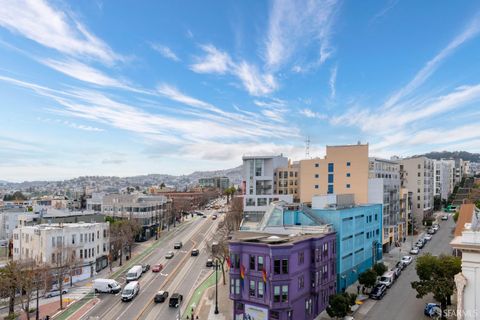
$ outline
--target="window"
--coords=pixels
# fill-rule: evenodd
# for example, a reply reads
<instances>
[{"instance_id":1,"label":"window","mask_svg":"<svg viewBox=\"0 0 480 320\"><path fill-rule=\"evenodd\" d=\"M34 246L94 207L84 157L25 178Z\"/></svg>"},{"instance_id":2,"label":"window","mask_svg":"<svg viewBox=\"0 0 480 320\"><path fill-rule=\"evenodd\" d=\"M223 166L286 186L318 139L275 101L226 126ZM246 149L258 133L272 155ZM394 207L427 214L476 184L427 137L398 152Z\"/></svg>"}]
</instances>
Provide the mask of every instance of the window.
<instances>
[{"instance_id":1,"label":"window","mask_svg":"<svg viewBox=\"0 0 480 320\"><path fill-rule=\"evenodd\" d=\"M346 188L350 188L350 184L346 184Z\"/></svg>"},{"instance_id":2,"label":"window","mask_svg":"<svg viewBox=\"0 0 480 320\"><path fill-rule=\"evenodd\" d=\"M304 252L302 251L298 253L298 260L299 262L298 261L299 265L300 265L304 263Z\"/></svg>"},{"instance_id":3,"label":"window","mask_svg":"<svg viewBox=\"0 0 480 320\"><path fill-rule=\"evenodd\" d=\"M52 253L51 259L52 263L55 263L55 253Z\"/></svg>"},{"instance_id":4,"label":"window","mask_svg":"<svg viewBox=\"0 0 480 320\"><path fill-rule=\"evenodd\" d=\"M315 163L315 167L319 168L317 167L319 167L319 163Z\"/></svg>"},{"instance_id":5,"label":"window","mask_svg":"<svg viewBox=\"0 0 480 320\"><path fill-rule=\"evenodd\" d=\"M328 256L328 243L324 243L322 246L322 252L324 257Z\"/></svg>"},{"instance_id":6,"label":"window","mask_svg":"<svg viewBox=\"0 0 480 320\"><path fill-rule=\"evenodd\" d=\"M100 232L101 231L97 230L97 239L101 238L100 237Z\"/></svg>"},{"instance_id":7,"label":"window","mask_svg":"<svg viewBox=\"0 0 480 320\"><path fill-rule=\"evenodd\" d=\"M315 185L315 189L319 189L319 185Z\"/></svg>"},{"instance_id":8,"label":"window","mask_svg":"<svg viewBox=\"0 0 480 320\"><path fill-rule=\"evenodd\" d=\"M280 302L281 295L280 294L280 286L274 286L274 302Z\"/></svg>"},{"instance_id":9,"label":"window","mask_svg":"<svg viewBox=\"0 0 480 320\"><path fill-rule=\"evenodd\" d=\"M55 237L52 237L52 247L55 247ZM23 238L23 233L22 236Z\"/></svg>"},{"instance_id":10,"label":"window","mask_svg":"<svg viewBox=\"0 0 480 320\"><path fill-rule=\"evenodd\" d=\"M107 230L105 229L103 229L103 237L106 238L107 236Z\"/></svg>"},{"instance_id":11,"label":"window","mask_svg":"<svg viewBox=\"0 0 480 320\"><path fill-rule=\"evenodd\" d=\"M289 272L288 263L288 259L283 259L282 262L282 273L284 274L288 274Z\"/></svg>"},{"instance_id":12,"label":"window","mask_svg":"<svg viewBox=\"0 0 480 320\"><path fill-rule=\"evenodd\" d=\"M329 184L331 185L328 185L328 192L326 193L333 194L334 190L333 185Z\"/></svg>"},{"instance_id":13,"label":"window","mask_svg":"<svg viewBox=\"0 0 480 320\"><path fill-rule=\"evenodd\" d=\"M264 260L263 256L258 256L257 261L257 269L258 271L262 271L264 266L264 261L262 260Z\"/></svg>"},{"instance_id":14,"label":"window","mask_svg":"<svg viewBox=\"0 0 480 320\"><path fill-rule=\"evenodd\" d=\"M230 294L233 295L235 291L235 280L234 278L230 278Z\"/></svg>"},{"instance_id":15,"label":"window","mask_svg":"<svg viewBox=\"0 0 480 320\"><path fill-rule=\"evenodd\" d=\"M74 233L72 236L72 244L75 244L76 239L76 235Z\"/></svg>"},{"instance_id":16,"label":"window","mask_svg":"<svg viewBox=\"0 0 480 320\"><path fill-rule=\"evenodd\" d=\"M346 173L346 177L350 177L352 175L350 173Z\"/></svg>"},{"instance_id":17,"label":"window","mask_svg":"<svg viewBox=\"0 0 480 320\"><path fill-rule=\"evenodd\" d=\"M282 292L281 301L284 302L288 302L288 285L283 285L282 288Z\"/></svg>"},{"instance_id":18,"label":"window","mask_svg":"<svg viewBox=\"0 0 480 320\"><path fill-rule=\"evenodd\" d=\"M315 174L315 178L319 178L319 174Z\"/></svg>"},{"instance_id":19,"label":"window","mask_svg":"<svg viewBox=\"0 0 480 320\"><path fill-rule=\"evenodd\" d=\"M329 173L333 173L334 169L334 163L328 163L328 171Z\"/></svg>"},{"instance_id":20,"label":"window","mask_svg":"<svg viewBox=\"0 0 480 320\"><path fill-rule=\"evenodd\" d=\"M259 298L263 298L264 296L264 283L261 281L257 283L257 297Z\"/></svg>"},{"instance_id":21,"label":"window","mask_svg":"<svg viewBox=\"0 0 480 320\"><path fill-rule=\"evenodd\" d=\"M333 183L334 181L334 175L332 174L328 174L328 183Z\"/></svg>"},{"instance_id":22,"label":"window","mask_svg":"<svg viewBox=\"0 0 480 320\"><path fill-rule=\"evenodd\" d=\"M255 263L256 261L255 256L251 255L250 254L249 260L250 258L249 262L250 260L249 266L250 270L255 270Z\"/></svg>"},{"instance_id":23,"label":"window","mask_svg":"<svg viewBox=\"0 0 480 320\"><path fill-rule=\"evenodd\" d=\"M240 294L240 279L235 279L235 294L238 295Z\"/></svg>"},{"instance_id":24,"label":"window","mask_svg":"<svg viewBox=\"0 0 480 320\"><path fill-rule=\"evenodd\" d=\"M281 268L281 260L277 259L275 259L274 262L274 274L280 274Z\"/></svg>"},{"instance_id":25,"label":"window","mask_svg":"<svg viewBox=\"0 0 480 320\"><path fill-rule=\"evenodd\" d=\"M84 242L83 241L83 234L80 234L80 243Z\"/></svg>"},{"instance_id":26,"label":"window","mask_svg":"<svg viewBox=\"0 0 480 320\"><path fill-rule=\"evenodd\" d=\"M270 319L275 320L276 320L280 319L279 312L277 311L270 311Z\"/></svg>"},{"instance_id":27,"label":"window","mask_svg":"<svg viewBox=\"0 0 480 320\"><path fill-rule=\"evenodd\" d=\"M300 290L304 288L304 275L302 275L298 277L298 289Z\"/></svg>"},{"instance_id":28,"label":"window","mask_svg":"<svg viewBox=\"0 0 480 320\"><path fill-rule=\"evenodd\" d=\"M417 208L420 209L420 204L417 204Z\"/></svg>"},{"instance_id":29,"label":"window","mask_svg":"<svg viewBox=\"0 0 480 320\"><path fill-rule=\"evenodd\" d=\"M349 163L348 161L346 164L347 167L350 167L351 165L350 161Z\"/></svg>"},{"instance_id":30,"label":"window","mask_svg":"<svg viewBox=\"0 0 480 320\"><path fill-rule=\"evenodd\" d=\"M250 280L249 291L249 296L251 297L255 297L256 289L255 282L254 280Z\"/></svg>"}]
</instances>

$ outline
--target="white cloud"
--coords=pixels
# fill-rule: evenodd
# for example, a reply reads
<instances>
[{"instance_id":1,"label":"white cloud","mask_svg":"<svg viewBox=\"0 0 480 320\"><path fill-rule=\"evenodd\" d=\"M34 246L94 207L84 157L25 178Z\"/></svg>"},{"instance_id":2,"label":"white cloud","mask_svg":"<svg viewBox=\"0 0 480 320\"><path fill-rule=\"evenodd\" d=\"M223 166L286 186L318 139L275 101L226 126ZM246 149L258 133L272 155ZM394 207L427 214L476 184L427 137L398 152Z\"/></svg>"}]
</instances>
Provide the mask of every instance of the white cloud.
<instances>
[{"instance_id":1,"label":"white cloud","mask_svg":"<svg viewBox=\"0 0 480 320\"><path fill-rule=\"evenodd\" d=\"M232 64L230 57L226 52L219 50L214 46L210 44L200 46L206 54L204 57L196 57L196 62L189 67L195 72L200 73L214 73L223 74L227 72Z\"/></svg>"},{"instance_id":2,"label":"white cloud","mask_svg":"<svg viewBox=\"0 0 480 320\"><path fill-rule=\"evenodd\" d=\"M242 81L244 88L248 91L250 95L255 96L260 96L267 95L271 93L276 90L278 86L275 79L272 74L261 74L256 67L252 65L245 62L243 62L235 67L234 72L237 77Z\"/></svg>"},{"instance_id":3,"label":"white cloud","mask_svg":"<svg viewBox=\"0 0 480 320\"><path fill-rule=\"evenodd\" d=\"M299 111L300 114L308 118L314 118L324 120L324 119L328 119L328 116L314 111L308 108L304 108Z\"/></svg>"},{"instance_id":4,"label":"white cloud","mask_svg":"<svg viewBox=\"0 0 480 320\"><path fill-rule=\"evenodd\" d=\"M331 71L329 80L330 94L330 99L335 99L336 95L336 85L337 73L338 67L336 66L331 69Z\"/></svg>"},{"instance_id":5,"label":"white cloud","mask_svg":"<svg viewBox=\"0 0 480 320\"><path fill-rule=\"evenodd\" d=\"M216 48L212 44L200 46L206 54L204 57L196 57L196 62L190 66L191 70L198 73L230 74L236 77L241 81L243 86L248 93L253 96L262 96L270 94L278 88L278 85L275 78L271 73L261 73L256 66L243 61L237 63L232 60L229 54Z\"/></svg>"},{"instance_id":6,"label":"white cloud","mask_svg":"<svg viewBox=\"0 0 480 320\"><path fill-rule=\"evenodd\" d=\"M287 1L274 1L270 14L268 32L265 43L265 51L264 56L266 64L271 68L276 69L288 61L296 51L297 47L304 47L314 42L318 47L318 57L313 65L323 64L331 55L334 50L330 43L332 34L332 26L334 22L338 5L337 0L300 1L289 0ZM303 67L296 65L293 70L301 71Z\"/></svg>"},{"instance_id":7,"label":"white cloud","mask_svg":"<svg viewBox=\"0 0 480 320\"><path fill-rule=\"evenodd\" d=\"M387 4L372 18L371 22L374 22L382 18L399 3L399 0L389 0Z\"/></svg>"},{"instance_id":8,"label":"white cloud","mask_svg":"<svg viewBox=\"0 0 480 320\"><path fill-rule=\"evenodd\" d=\"M169 47L155 43L152 43L151 46L153 49L159 53L164 57L171 60L176 62L180 61L180 59Z\"/></svg>"},{"instance_id":9,"label":"white cloud","mask_svg":"<svg viewBox=\"0 0 480 320\"><path fill-rule=\"evenodd\" d=\"M409 83L389 97L385 103L383 108L389 108L395 105L403 98L410 94L419 87L433 74L443 61L455 51L459 47L464 43L477 36L480 30L480 14L477 14L474 18L461 33L454 38L451 42L434 57L425 64Z\"/></svg>"},{"instance_id":10,"label":"white cloud","mask_svg":"<svg viewBox=\"0 0 480 320\"><path fill-rule=\"evenodd\" d=\"M105 43L87 30L87 28L68 13L57 9L51 6L43 0L33 1L22 0L16 1L0 0L0 25L15 33L17 33L44 46L72 56L94 59L110 64L123 58L118 55Z\"/></svg>"},{"instance_id":11,"label":"white cloud","mask_svg":"<svg viewBox=\"0 0 480 320\"><path fill-rule=\"evenodd\" d=\"M79 80L98 85L103 86L125 88L126 86L123 82L113 78L98 70L92 67L79 62L74 60L67 60L63 61L50 59L42 60L40 62L56 70L74 78Z\"/></svg>"}]
</instances>

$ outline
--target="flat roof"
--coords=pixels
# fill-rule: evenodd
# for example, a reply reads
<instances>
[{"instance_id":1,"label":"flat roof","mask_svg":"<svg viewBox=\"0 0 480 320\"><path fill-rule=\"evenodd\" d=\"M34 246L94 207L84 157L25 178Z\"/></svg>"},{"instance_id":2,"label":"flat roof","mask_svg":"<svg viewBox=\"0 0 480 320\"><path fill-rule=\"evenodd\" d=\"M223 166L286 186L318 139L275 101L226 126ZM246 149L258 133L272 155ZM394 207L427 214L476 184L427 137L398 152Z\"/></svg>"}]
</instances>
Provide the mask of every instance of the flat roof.
<instances>
[{"instance_id":1,"label":"flat roof","mask_svg":"<svg viewBox=\"0 0 480 320\"><path fill-rule=\"evenodd\" d=\"M321 238L333 233L313 233L307 234L295 233L291 235L279 234L263 232L247 231L238 231L233 233L232 237L231 242L257 243L269 245L278 245L291 244L312 238Z\"/></svg>"}]
</instances>

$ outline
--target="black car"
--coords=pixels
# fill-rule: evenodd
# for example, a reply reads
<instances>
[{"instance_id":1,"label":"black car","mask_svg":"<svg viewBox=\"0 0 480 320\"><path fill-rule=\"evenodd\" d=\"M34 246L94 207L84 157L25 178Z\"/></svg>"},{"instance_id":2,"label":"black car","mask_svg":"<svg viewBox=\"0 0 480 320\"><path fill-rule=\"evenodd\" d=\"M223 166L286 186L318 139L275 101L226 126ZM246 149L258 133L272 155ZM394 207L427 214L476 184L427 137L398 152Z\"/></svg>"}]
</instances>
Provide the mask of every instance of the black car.
<instances>
[{"instance_id":1,"label":"black car","mask_svg":"<svg viewBox=\"0 0 480 320\"><path fill-rule=\"evenodd\" d=\"M142 273L144 273L150 269L150 265L148 264L143 264L142 267Z\"/></svg>"},{"instance_id":2,"label":"black car","mask_svg":"<svg viewBox=\"0 0 480 320\"><path fill-rule=\"evenodd\" d=\"M192 256L198 256L199 254L199 249L194 248L193 250L192 248L191 255Z\"/></svg>"},{"instance_id":3,"label":"black car","mask_svg":"<svg viewBox=\"0 0 480 320\"><path fill-rule=\"evenodd\" d=\"M182 295L178 293L174 293L170 298L169 303L169 307L171 307L178 308L181 304L183 300L183 296Z\"/></svg>"},{"instance_id":4,"label":"black car","mask_svg":"<svg viewBox=\"0 0 480 320\"><path fill-rule=\"evenodd\" d=\"M385 296L387 289L387 287L383 284L379 284L374 287L369 295L370 298L373 299L380 300Z\"/></svg>"},{"instance_id":5,"label":"black car","mask_svg":"<svg viewBox=\"0 0 480 320\"><path fill-rule=\"evenodd\" d=\"M175 242L174 245L174 249L181 249L183 245L182 242Z\"/></svg>"},{"instance_id":6,"label":"black car","mask_svg":"<svg viewBox=\"0 0 480 320\"><path fill-rule=\"evenodd\" d=\"M161 303L165 301L168 297L169 294L168 291L158 291L154 298L154 302L157 303Z\"/></svg>"}]
</instances>

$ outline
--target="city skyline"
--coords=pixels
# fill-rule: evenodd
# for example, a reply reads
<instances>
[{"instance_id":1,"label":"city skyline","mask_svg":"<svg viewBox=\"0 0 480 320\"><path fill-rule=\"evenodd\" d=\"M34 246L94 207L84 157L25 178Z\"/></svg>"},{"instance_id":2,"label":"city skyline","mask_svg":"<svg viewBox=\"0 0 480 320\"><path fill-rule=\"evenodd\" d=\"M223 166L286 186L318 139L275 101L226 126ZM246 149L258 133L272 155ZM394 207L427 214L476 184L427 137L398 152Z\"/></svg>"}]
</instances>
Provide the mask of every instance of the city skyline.
<instances>
[{"instance_id":1,"label":"city skyline","mask_svg":"<svg viewBox=\"0 0 480 320\"><path fill-rule=\"evenodd\" d=\"M230 2L188 3L188 9L175 3L116 4L112 2L70 3L60 1L27 3L0 1L0 93L3 101L0 137L0 181L52 180L87 175L130 176L152 173L187 174L197 170L228 169L239 165L243 154L286 154L294 160L304 158L306 137L311 139L310 156L324 156L326 145L368 142L373 156L407 156L431 151L452 150L480 151L479 111L475 104L480 98L480 82L475 52L479 49L480 7L473 1L456 5L431 1L413 5L397 1L361 4L331 0L316 2Z\"/></svg>"}]
</instances>

